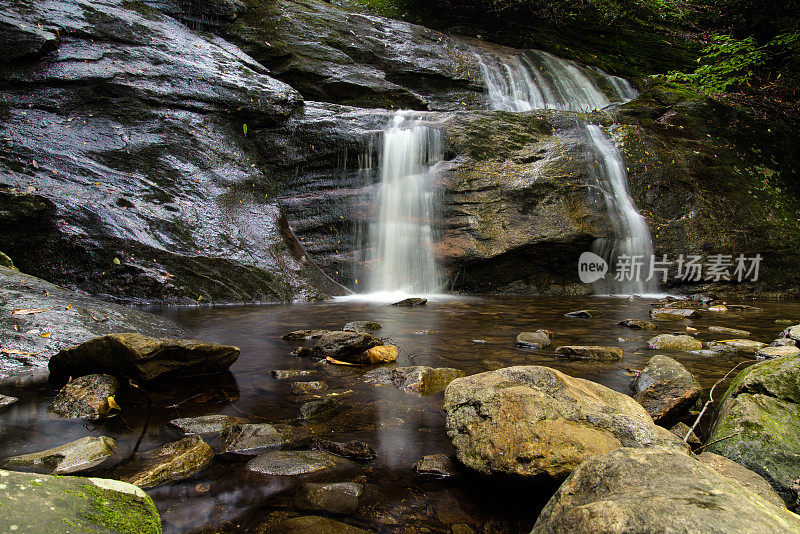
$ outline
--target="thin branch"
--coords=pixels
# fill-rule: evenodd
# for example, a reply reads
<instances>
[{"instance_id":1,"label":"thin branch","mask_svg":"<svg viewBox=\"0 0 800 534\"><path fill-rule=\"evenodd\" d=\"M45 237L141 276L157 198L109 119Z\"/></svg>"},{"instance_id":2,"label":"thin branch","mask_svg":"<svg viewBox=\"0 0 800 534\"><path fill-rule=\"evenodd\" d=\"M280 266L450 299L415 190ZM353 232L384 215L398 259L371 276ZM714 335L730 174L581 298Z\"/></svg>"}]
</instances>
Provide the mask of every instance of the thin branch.
<instances>
[{"instance_id":1,"label":"thin branch","mask_svg":"<svg viewBox=\"0 0 800 534\"><path fill-rule=\"evenodd\" d=\"M687 443L690 437L697 427L706 411L714 402L713 395L715 388L724 381L738 368L743 364L752 362L756 362L759 360L744 360L735 366L729 371L713 385L709 392L709 400L706 402L693 425L685 437L683 441Z\"/></svg>"}]
</instances>

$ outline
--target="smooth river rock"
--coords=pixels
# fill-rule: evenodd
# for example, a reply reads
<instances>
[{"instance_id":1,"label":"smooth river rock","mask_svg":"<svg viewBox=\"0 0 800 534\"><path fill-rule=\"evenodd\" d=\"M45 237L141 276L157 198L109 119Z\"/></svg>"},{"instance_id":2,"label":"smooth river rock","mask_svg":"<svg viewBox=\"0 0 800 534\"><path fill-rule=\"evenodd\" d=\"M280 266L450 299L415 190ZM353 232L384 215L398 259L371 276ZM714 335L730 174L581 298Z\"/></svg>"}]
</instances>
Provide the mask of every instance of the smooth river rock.
<instances>
[{"instance_id":1,"label":"smooth river rock","mask_svg":"<svg viewBox=\"0 0 800 534\"><path fill-rule=\"evenodd\" d=\"M364 380L375 387L388 386L394 386L403 391L423 395L428 395L440 392L451 382L457 378L464 376L464 371L452 368L436 368L424 366L409 366L388 369L384 368L372 370L364 374Z\"/></svg>"},{"instance_id":2,"label":"smooth river rock","mask_svg":"<svg viewBox=\"0 0 800 534\"><path fill-rule=\"evenodd\" d=\"M337 442L329 440L321 440L316 442L312 446L313 449L327 452L340 456L356 460L365 461L369 461L374 459L378 456L371 445L365 442L358 440L352 440L348 442Z\"/></svg>"},{"instance_id":3,"label":"smooth river rock","mask_svg":"<svg viewBox=\"0 0 800 534\"><path fill-rule=\"evenodd\" d=\"M745 330L733 328L718 326L711 326L707 328L711 332L724 334L734 336L746 337L751 335L751 332Z\"/></svg>"},{"instance_id":4,"label":"smooth river rock","mask_svg":"<svg viewBox=\"0 0 800 534\"><path fill-rule=\"evenodd\" d=\"M187 418L171 419L167 425L187 435L193 435L221 433L227 429L238 424L246 423L244 419L221 414L216 414Z\"/></svg>"},{"instance_id":5,"label":"smooth river rock","mask_svg":"<svg viewBox=\"0 0 800 534\"><path fill-rule=\"evenodd\" d=\"M621 448L589 458L568 477L543 509L532 530L532 534L650 533L657 534L680 533L737 533L752 532L775 534L800 531L800 517L766 500L699 461L687 455L658 448Z\"/></svg>"},{"instance_id":6,"label":"smooth river rock","mask_svg":"<svg viewBox=\"0 0 800 534\"><path fill-rule=\"evenodd\" d=\"M626 319L616 323L620 326L626 327L626 328L642 330L643 329L656 329L656 325L649 321L638 319Z\"/></svg>"},{"instance_id":7,"label":"smooth river rock","mask_svg":"<svg viewBox=\"0 0 800 534\"><path fill-rule=\"evenodd\" d=\"M87 471L100 464L113 455L116 449L116 443L114 439L104 436L97 437L89 436L72 442L39 452L10 457L1 462L3 467L42 467L52 470L53 475L66 475Z\"/></svg>"},{"instance_id":8,"label":"smooth river rock","mask_svg":"<svg viewBox=\"0 0 800 534\"><path fill-rule=\"evenodd\" d=\"M546 347L552 344L550 338L548 331L539 329L533 332L522 332L518 334L515 343L517 346L537 349Z\"/></svg>"},{"instance_id":9,"label":"smooth river rock","mask_svg":"<svg viewBox=\"0 0 800 534\"><path fill-rule=\"evenodd\" d=\"M79 345L62 350L50 360L49 367L51 374L58 376L80 376L93 373L119 374L144 383L163 378L225 371L237 360L240 352L238 347L221 345L205 341L163 338L153 338L133 333L118 333L95 338Z\"/></svg>"},{"instance_id":10,"label":"smooth river rock","mask_svg":"<svg viewBox=\"0 0 800 534\"><path fill-rule=\"evenodd\" d=\"M702 391L700 385L689 371L677 361L664 355L657 355L652 357L631 385L634 395L634 399L643 405L656 423L665 427L669 427L678 421L681 417L686 415L691 408L696 405Z\"/></svg>"},{"instance_id":11,"label":"smooth river rock","mask_svg":"<svg viewBox=\"0 0 800 534\"><path fill-rule=\"evenodd\" d=\"M16 397L8 396L0 394L0 411L18 402L18 400Z\"/></svg>"},{"instance_id":12,"label":"smooth river rock","mask_svg":"<svg viewBox=\"0 0 800 534\"><path fill-rule=\"evenodd\" d=\"M319 451L271 451L262 454L253 459L246 466L247 470L262 474L278 476L287 476L311 473L331 468L337 465L336 457L327 453Z\"/></svg>"},{"instance_id":13,"label":"smooth river rock","mask_svg":"<svg viewBox=\"0 0 800 534\"><path fill-rule=\"evenodd\" d=\"M349 515L357 511L360 497L363 492L363 486L357 483L347 482L336 482L332 483L305 483L295 496L295 506L301 510L320 511L334 514Z\"/></svg>"},{"instance_id":14,"label":"smooth river rock","mask_svg":"<svg viewBox=\"0 0 800 534\"><path fill-rule=\"evenodd\" d=\"M365 333L369 333L378 330L382 328L381 324L374 321L363 320L361 321L352 321L345 324L342 328L343 331L349 331Z\"/></svg>"},{"instance_id":15,"label":"smooth river rock","mask_svg":"<svg viewBox=\"0 0 800 534\"><path fill-rule=\"evenodd\" d=\"M759 348L756 352L756 357L760 359L769 359L800 355L800 348L793 345L785 345L781 346L768 346Z\"/></svg>"},{"instance_id":16,"label":"smooth river rock","mask_svg":"<svg viewBox=\"0 0 800 534\"><path fill-rule=\"evenodd\" d=\"M319 338L314 346L310 348L301 348L295 351L296 354L303 356L310 356L320 358L331 358L342 361L347 361L358 360L362 353L373 347L382 345L382 341L368 333L344 331L326 331Z\"/></svg>"},{"instance_id":17,"label":"smooth river rock","mask_svg":"<svg viewBox=\"0 0 800 534\"><path fill-rule=\"evenodd\" d=\"M688 351L701 350L703 347L702 342L688 335L665 334L661 334L650 339L647 344L650 349L663 350Z\"/></svg>"},{"instance_id":18,"label":"smooth river rock","mask_svg":"<svg viewBox=\"0 0 800 534\"><path fill-rule=\"evenodd\" d=\"M456 450L458 458L463 464L484 474L507 474L530 478L564 479L585 459L623 446L638 447L663 446L687 453L689 447L667 429L656 426L643 407L631 398L588 380L573 378L553 369L537 366L518 366L478 374L455 380L445 389L446 428Z\"/></svg>"}]
</instances>

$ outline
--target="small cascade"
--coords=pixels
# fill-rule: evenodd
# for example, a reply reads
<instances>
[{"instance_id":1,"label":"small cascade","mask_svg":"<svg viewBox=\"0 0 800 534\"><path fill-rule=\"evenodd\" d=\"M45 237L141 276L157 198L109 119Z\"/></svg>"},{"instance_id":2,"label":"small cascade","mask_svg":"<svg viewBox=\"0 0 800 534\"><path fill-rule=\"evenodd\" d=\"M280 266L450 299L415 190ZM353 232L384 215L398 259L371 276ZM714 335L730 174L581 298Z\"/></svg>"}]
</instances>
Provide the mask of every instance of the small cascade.
<instances>
[{"instance_id":1,"label":"small cascade","mask_svg":"<svg viewBox=\"0 0 800 534\"><path fill-rule=\"evenodd\" d=\"M608 74L598 69L591 69L541 51L529 50L502 56L494 55L482 50L475 49L474 54L480 66L488 91L488 101L490 109L521 112L536 109L548 109L583 112L603 108L613 103L626 102L639 95L627 80Z\"/></svg>"},{"instance_id":2,"label":"small cascade","mask_svg":"<svg viewBox=\"0 0 800 534\"><path fill-rule=\"evenodd\" d=\"M377 198L377 215L369 230L369 247L372 253L366 287L371 292L435 293L442 284L436 266L433 248L433 228L436 206L433 182L436 165L442 160L443 146L441 132L415 118L412 112L400 111L394 115L391 125L384 133L379 163L380 183Z\"/></svg>"},{"instance_id":3,"label":"small cascade","mask_svg":"<svg viewBox=\"0 0 800 534\"><path fill-rule=\"evenodd\" d=\"M596 294L648 294L657 292L658 284L655 277L648 282L650 262L654 254L651 235L645 219L637 210L628 188L628 179L622 156L614 143L599 126L588 123L585 127L589 146L594 155L598 180L615 232L615 239L597 239L592 247L594 252L608 261L611 275L595 283ZM613 275L618 261L628 266L619 271L621 280L617 281Z\"/></svg>"}]
</instances>

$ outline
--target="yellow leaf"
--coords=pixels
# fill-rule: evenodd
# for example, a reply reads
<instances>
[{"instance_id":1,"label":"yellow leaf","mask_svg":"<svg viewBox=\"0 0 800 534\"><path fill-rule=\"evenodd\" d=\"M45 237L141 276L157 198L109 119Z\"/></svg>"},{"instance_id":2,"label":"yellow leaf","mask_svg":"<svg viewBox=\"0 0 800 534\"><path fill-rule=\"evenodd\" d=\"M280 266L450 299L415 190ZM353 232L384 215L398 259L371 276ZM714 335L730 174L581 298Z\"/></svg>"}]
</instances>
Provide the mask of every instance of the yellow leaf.
<instances>
[{"instance_id":1,"label":"yellow leaf","mask_svg":"<svg viewBox=\"0 0 800 534\"><path fill-rule=\"evenodd\" d=\"M43 338L49 338L51 336L51 332L45 332L39 335Z\"/></svg>"},{"instance_id":2,"label":"yellow leaf","mask_svg":"<svg viewBox=\"0 0 800 534\"><path fill-rule=\"evenodd\" d=\"M12 312L12 315L24 315L35 314L45 312L50 310L53 308L47 308L45 309L17 309Z\"/></svg>"},{"instance_id":3,"label":"yellow leaf","mask_svg":"<svg viewBox=\"0 0 800 534\"><path fill-rule=\"evenodd\" d=\"M340 361L329 356L325 358L328 362L336 365L357 366L358 364L347 362Z\"/></svg>"},{"instance_id":4,"label":"yellow leaf","mask_svg":"<svg viewBox=\"0 0 800 534\"><path fill-rule=\"evenodd\" d=\"M114 396L110 396L106 399L110 409L115 409L121 411L121 410L120 406L116 403Z\"/></svg>"}]
</instances>

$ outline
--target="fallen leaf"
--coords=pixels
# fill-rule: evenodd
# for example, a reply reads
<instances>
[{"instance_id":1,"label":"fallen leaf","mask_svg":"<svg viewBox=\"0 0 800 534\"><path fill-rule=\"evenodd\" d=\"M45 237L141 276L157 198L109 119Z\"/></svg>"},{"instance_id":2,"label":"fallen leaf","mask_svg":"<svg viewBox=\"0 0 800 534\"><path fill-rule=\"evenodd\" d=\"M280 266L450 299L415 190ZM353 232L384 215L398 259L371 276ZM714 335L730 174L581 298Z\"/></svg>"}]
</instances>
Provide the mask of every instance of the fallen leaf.
<instances>
[{"instance_id":1,"label":"fallen leaf","mask_svg":"<svg viewBox=\"0 0 800 534\"><path fill-rule=\"evenodd\" d=\"M34 352L26 352L15 349L0 349L0 353L11 355L17 355L34 356L42 353L43 351L32 353Z\"/></svg>"},{"instance_id":2,"label":"fallen leaf","mask_svg":"<svg viewBox=\"0 0 800 534\"><path fill-rule=\"evenodd\" d=\"M53 308L48 308L44 309L17 309L13 311L12 310L12 315L24 315L35 314L45 312L50 310Z\"/></svg>"},{"instance_id":3,"label":"fallen leaf","mask_svg":"<svg viewBox=\"0 0 800 534\"><path fill-rule=\"evenodd\" d=\"M114 396L110 396L106 399L110 409L115 409L121 411L121 410L120 406L116 403Z\"/></svg>"},{"instance_id":4,"label":"fallen leaf","mask_svg":"<svg viewBox=\"0 0 800 534\"><path fill-rule=\"evenodd\" d=\"M51 336L51 332L45 332L40 334L40 336L43 338L49 338Z\"/></svg>"}]
</instances>

